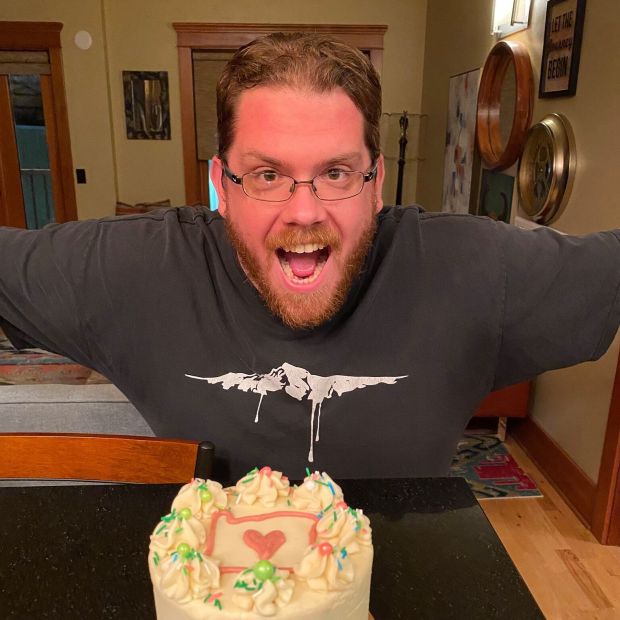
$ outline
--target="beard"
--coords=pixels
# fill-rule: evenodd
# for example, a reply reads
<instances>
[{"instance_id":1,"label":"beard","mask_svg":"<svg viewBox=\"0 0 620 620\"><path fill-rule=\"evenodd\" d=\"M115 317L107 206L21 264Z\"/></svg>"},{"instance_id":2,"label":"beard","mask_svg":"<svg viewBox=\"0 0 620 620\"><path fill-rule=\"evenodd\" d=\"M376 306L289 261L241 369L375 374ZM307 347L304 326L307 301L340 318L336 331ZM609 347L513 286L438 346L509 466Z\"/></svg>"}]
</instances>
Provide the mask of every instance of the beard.
<instances>
[{"instance_id":1,"label":"beard","mask_svg":"<svg viewBox=\"0 0 620 620\"><path fill-rule=\"evenodd\" d=\"M346 300L354 280L360 273L373 242L377 227L376 218L373 213L364 229L356 246L349 254L341 258L340 274L334 289L330 291L320 287L313 291L307 293L279 290L272 286L268 279L267 266L263 267L247 245L236 225L226 217L225 222L226 230L244 271L259 293L269 310L287 326L293 329L307 329L317 327L335 316ZM282 247L288 247L298 244L308 244L317 243L331 248L328 260L337 260L336 255L342 245L341 240L337 233L323 223L306 228L298 228L271 235L266 240L266 247L271 252L272 260L279 260L275 252Z\"/></svg>"}]
</instances>

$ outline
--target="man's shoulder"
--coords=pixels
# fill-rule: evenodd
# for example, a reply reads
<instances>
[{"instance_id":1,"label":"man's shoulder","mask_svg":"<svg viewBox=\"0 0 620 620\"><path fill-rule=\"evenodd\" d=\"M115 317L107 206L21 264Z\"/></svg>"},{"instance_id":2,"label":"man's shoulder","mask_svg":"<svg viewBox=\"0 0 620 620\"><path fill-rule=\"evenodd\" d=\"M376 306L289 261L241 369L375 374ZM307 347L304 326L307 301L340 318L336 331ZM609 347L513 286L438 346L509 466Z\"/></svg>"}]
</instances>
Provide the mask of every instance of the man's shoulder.
<instances>
[{"instance_id":1,"label":"man's shoulder","mask_svg":"<svg viewBox=\"0 0 620 620\"><path fill-rule=\"evenodd\" d=\"M157 209L147 212L133 215L111 216L96 220L97 223L107 226L125 225L132 224L136 227L145 226L158 226L164 224L170 224L177 223L183 225L194 225L202 223L209 224L222 221L222 218L217 211L211 211L207 206L182 206Z\"/></svg>"},{"instance_id":2,"label":"man's shoulder","mask_svg":"<svg viewBox=\"0 0 620 620\"><path fill-rule=\"evenodd\" d=\"M379 225L388 228L392 225L417 230L421 236L448 235L467 235L476 233L489 235L493 234L499 224L490 218L466 214L459 214L444 212L430 212L418 205L403 207L399 206L393 207L384 207L379 214Z\"/></svg>"}]
</instances>

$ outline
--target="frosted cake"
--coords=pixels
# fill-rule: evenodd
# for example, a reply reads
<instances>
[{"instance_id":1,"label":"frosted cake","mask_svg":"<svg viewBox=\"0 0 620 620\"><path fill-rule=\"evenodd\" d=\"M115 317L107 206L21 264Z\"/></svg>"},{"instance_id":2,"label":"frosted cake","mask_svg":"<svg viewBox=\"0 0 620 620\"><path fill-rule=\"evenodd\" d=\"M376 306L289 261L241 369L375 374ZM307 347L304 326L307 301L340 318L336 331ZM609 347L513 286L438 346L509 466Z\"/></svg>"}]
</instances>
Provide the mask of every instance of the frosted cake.
<instances>
[{"instance_id":1,"label":"frosted cake","mask_svg":"<svg viewBox=\"0 0 620 620\"><path fill-rule=\"evenodd\" d=\"M326 473L310 472L299 486L290 486L287 477L267 467L253 469L233 487L225 488L215 481L196 479L183 486L173 502L170 513L161 518L151 536L148 565L152 581L158 620L257 619L276 616L279 620L367 620L373 550L369 520L362 511L347 506L341 489Z\"/></svg>"}]
</instances>

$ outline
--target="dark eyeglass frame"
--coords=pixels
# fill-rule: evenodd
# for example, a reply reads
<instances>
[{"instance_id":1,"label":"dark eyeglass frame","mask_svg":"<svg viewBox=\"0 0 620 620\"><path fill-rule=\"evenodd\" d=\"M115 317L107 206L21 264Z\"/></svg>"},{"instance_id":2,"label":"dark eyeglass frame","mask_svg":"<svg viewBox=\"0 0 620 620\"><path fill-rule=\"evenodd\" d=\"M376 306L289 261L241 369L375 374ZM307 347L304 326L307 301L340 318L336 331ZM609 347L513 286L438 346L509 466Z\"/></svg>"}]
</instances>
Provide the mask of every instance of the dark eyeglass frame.
<instances>
[{"instance_id":1,"label":"dark eyeglass frame","mask_svg":"<svg viewBox=\"0 0 620 620\"><path fill-rule=\"evenodd\" d=\"M365 184L370 181L376 178L378 165L377 161L368 172L364 173L360 171L348 171L362 174L363 179L363 183L359 191L353 195L342 198L324 199L318 196L314 181L320 174L309 180L303 181L299 181L288 175L280 175L289 178L293 181L293 189L288 197L282 200L269 200L255 197L248 194L243 184L243 178L253 173L246 173L242 175L237 175L231 171L226 162L222 160L224 175L234 183L241 186L244 193L251 199L266 202L287 202L294 194L298 185L310 185L312 192L317 199L326 202L331 202L350 199L360 194L363 190Z\"/></svg>"}]
</instances>

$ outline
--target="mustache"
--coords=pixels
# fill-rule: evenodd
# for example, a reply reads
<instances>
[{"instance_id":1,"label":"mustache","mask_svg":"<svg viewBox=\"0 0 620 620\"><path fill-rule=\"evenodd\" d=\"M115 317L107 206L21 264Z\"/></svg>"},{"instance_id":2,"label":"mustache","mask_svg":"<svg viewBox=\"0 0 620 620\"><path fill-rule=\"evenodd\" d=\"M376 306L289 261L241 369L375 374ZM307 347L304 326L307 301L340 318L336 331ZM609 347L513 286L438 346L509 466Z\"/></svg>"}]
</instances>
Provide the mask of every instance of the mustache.
<instances>
[{"instance_id":1,"label":"mustache","mask_svg":"<svg viewBox=\"0 0 620 620\"><path fill-rule=\"evenodd\" d=\"M333 250L338 250L341 245L341 239L338 233L325 224L318 224L305 228L294 228L278 232L267 237L266 241L266 245L269 250L275 251L283 247L289 247L294 245L307 244L317 244L325 246L329 246Z\"/></svg>"}]
</instances>

